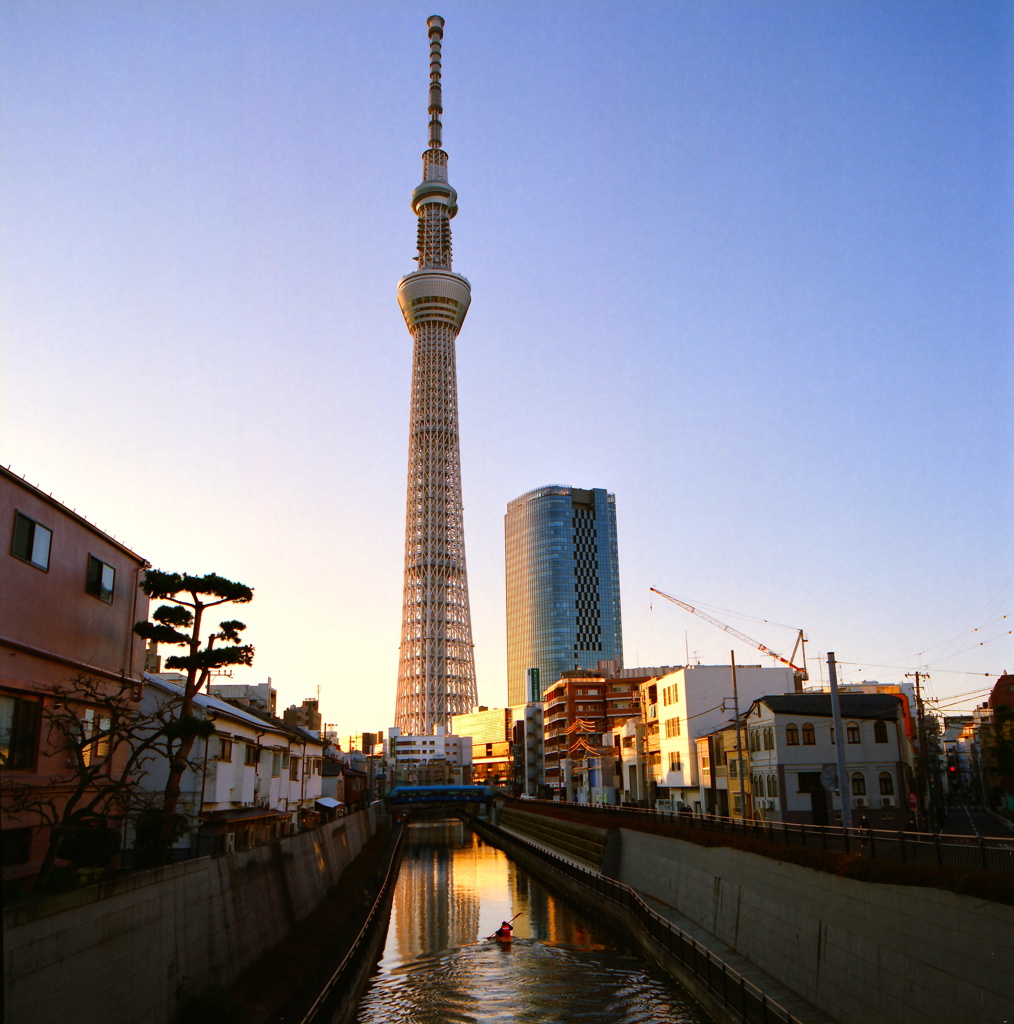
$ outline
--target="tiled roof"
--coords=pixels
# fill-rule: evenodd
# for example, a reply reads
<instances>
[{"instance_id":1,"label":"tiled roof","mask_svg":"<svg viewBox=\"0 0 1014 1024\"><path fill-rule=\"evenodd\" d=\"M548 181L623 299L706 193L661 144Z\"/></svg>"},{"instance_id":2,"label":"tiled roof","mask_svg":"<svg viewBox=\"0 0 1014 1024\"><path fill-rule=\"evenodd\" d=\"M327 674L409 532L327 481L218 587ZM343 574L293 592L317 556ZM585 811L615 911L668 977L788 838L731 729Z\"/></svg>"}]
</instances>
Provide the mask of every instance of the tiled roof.
<instances>
[{"instance_id":1,"label":"tiled roof","mask_svg":"<svg viewBox=\"0 0 1014 1024\"><path fill-rule=\"evenodd\" d=\"M839 696L842 717L895 719L903 703L899 697L891 694L870 694L844 693ZM774 695L758 698L756 702L764 704L777 713L813 717L832 717L831 694L821 694L796 694Z\"/></svg>"}]
</instances>

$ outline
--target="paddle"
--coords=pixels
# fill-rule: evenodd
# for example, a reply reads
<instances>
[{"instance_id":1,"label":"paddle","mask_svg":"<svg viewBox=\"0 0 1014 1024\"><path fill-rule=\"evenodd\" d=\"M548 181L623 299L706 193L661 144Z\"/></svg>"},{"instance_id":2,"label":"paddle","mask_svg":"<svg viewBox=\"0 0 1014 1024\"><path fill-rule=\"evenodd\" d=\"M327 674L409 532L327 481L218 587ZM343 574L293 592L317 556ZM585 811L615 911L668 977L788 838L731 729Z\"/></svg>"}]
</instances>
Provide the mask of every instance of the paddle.
<instances>
[{"instance_id":1,"label":"paddle","mask_svg":"<svg viewBox=\"0 0 1014 1024\"><path fill-rule=\"evenodd\" d=\"M519 912L512 917L508 923L511 923L519 917L522 916L523 912ZM493 935L489 936L487 941L494 940L497 936L496 931Z\"/></svg>"}]
</instances>

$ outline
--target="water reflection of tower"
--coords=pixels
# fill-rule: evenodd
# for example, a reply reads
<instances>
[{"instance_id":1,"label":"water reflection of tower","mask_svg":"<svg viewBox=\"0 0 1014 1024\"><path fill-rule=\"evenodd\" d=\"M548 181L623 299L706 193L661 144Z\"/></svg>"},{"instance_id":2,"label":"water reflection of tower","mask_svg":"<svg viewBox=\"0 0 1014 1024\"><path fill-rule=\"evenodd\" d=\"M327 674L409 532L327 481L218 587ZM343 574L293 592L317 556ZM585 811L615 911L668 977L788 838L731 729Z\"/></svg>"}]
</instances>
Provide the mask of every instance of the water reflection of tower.
<instances>
[{"instance_id":1,"label":"water reflection of tower","mask_svg":"<svg viewBox=\"0 0 1014 1024\"><path fill-rule=\"evenodd\" d=\"M400 955L407 959L426 949L447 949L469 944L476 940L479 922L479 898L473 886L457 884L455 876L455 854L471 842L470 833L460 821L410 825L406 840L405 851L394 902L394 926Z\"/></svg>"}]
</instances>

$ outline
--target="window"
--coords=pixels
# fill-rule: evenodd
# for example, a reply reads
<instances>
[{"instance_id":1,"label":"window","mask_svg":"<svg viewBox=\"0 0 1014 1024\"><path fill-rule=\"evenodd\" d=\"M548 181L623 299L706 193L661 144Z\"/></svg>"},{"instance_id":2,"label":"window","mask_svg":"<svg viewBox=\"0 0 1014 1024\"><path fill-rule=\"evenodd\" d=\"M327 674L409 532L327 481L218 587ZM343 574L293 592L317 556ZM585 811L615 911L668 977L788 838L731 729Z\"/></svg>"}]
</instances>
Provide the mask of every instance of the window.
<instances>
[{"instance_id":1,"label":"window","mask_svg":"<svg viewBox=\"0 0 1014 1024\"><path fill-rule=\"evenodd\" d=\"M862 772L856 772L852 774L851 780L852 794L855 796L864 796L866 793L866 787L865 778Z\"/></svg>"},{"instance_id":2,"label":"window","mask_svg":"<svg viewBox=\"0 0 1014 1024\"><path fill-rule=\"evenodd\" d=\"M669 770L675 772L681 771L681 762L679 753L675 751L669 751Z\"/></svg>"},{"instance_id":3,"label":"window","mask_svg":"<svg viewBox=\"0 0 1014 1024\"><path fill-rule=\"evenodd\" d=\"M768 776L767 785L767 793L769 797L778 798L778 787L777 776L773 774Z\"/></svg>"},{"instance_id":4,"label":"window","mask_svg":"<svg viewBox=\"0 0 1014 1024\"><path fill-rule=\"evenodd\" d=\"M271 773L272 777L276 777L280 775L281 769L281 751L272 751L271 758Z\"/></svg>"},{"instance_id":5,"label":"window","mask_svg":"<svg viewBox=\"0 0 1014 1024\"><path fill-rule=\"evenodd\" d=\"M86 584L86 592L98 598L108 604L112 604L113 598L115 572L114 568L92 555L89 554Z\"/></svg>"},{"instance_id":6,"label":"window","mask_svg":"<svg viewBox=\"0 0 1014 1024\"><path fill-rule=\"evenodd\" d=\"M5 769L32 769L35 762L40 704L36 702L0 694L0 765Z\"/></svg>"},{"instance_id":7,"label":"window","mask_svg":"<svg viewBox=\"0 0 1014 1024\"><path fill-rule=\"evenodd\" d=\"M751 752L759 750L759 730L750 730L749 737L748 747Z\"/></svg>"},{"instance_id":8,"label":"window","mask_svg":"<svg viewBox=\"0 0 1014 1024\"><path fill-rule=\"evenodd\" d=\"M793 723L791 723L786 726L786 745L799 745L799 734L798 727Z\"/></svg>"},{"instance_id":9,"label":"window","mask_svg":"<svg viewBox=\"0 0 1014 1024\"><path fill-rule=\"evenodd\" d=\"M887 723L881 719L874 722L874 740L878 743L888 743L888 734Z\"/></svg>"},{"instance_id":10,"label":"window","mask_svg":"<svg viewBox=\"0 0 1014 1024\"><path fill-rule=\"evenodd\" d=\"M798 772L798 791L809 793L818 792L823 788L820 779L821 772Z\"/></svg>"},{"instance_id":11,"label":"window","mask_svg":"<svg viewBox=\"0 0 1014 1024\"><path fill-rule=\"evenodd\" d=\"M85 709L80 720L80 732L77 737L82 765L89 766L94 763L101 763L109 754L111 746L111 720L109 716L101 716L93 709Z\"/></svg>"},{"instance_id":12,"label":"window","mask_svg":"<svg viewBox=\"0 0 1014 1024\"><path fill-rule=\"evenodd\" d=\"M48 571L52 531L17 511L15 521L14 536L11 551L12 555L29 563L38 568Z\"/></svg>"},{"instance_id":13,"label":"window","mask_svg":"<svg viewBox=\"0 0 1014 1024\"><path fill-rule=\"evenodd\" d=\"M299 772L300 758L296 756L292 756L290 760L289 773L290 780L299 780Z\"/></svg>"},{"instance_id":14,"label":"window","mask_svg":"<svg viewBox=\"0 0 1014 1024\"><path fill-rule=\"evenodd\" d=\"M256 745L250 744L246 744L245 763L248 766L255 766L259 764L260 749Z\"/></svg>"},{"instance_id":15,"label":"window","mask_svg":"<svg viewBox=\"0 0 1014 1024\"><path fill-rule=\"evenodd\" d=\"M29 826L19 828L3 828L0 832L0 862L4 866L10 866L25 863L29 860L32 830Z\"/></svg>"},{"instance_id":16,"label":"window","mask_svg":"<svg viewBox=\"0 0 1014 1024\"><path fill-rule=\"evenodd\" d=\"M665 724L666 736L668 738L676 737L681 735L681 723L679 717L675 717L666 720Z\"/></svg>"},{"instance_id":17,"label":"window","mask_svg":"<svg viewBox=\"0 0 1014 1024\"><path fill-rule=\"evenodd\" d=\"M222 762L231 762L233 754L233 742L231 738L223 736L217 737L218 743L218 751L215 759Z\"/></svg>"},{"instance_id":18,"label":"window","mask_svg":"<svg viewBox=\"0 0 1014 1024\"><path fill-rule=\"evenodd\" d=\"M860 728L858 722L852 721L847 723L846 729L847 733L847 742L850 744L856 744L860 743Z\"/></svg>"},{"instance_id":19,"label":"window","mask_svg":"<svg viewBox=\"0 0 1014 1024\"><path fill-rule=\"evenodd\" d=\"M802 741L804 745L815 745L815 737L814 726L810 723L804 723L802 727Z\"/></svg>"},{"instance_id":20,"label":"window","mask_svg":"<svg viewBox=\"0 0 1014 1024\"><path fill-rule=\"evenodd\" d=\"M881 795L889 796L894 794L893 778L890 772L885 772L879 773L879 786Z\"/></svg>"},{"instance_id":21,"label":"window","mask_svg":"<svg viewBox=\"0 0 1014 1024\"><path fill-rule=\"evenodd\" d=\"M763 736L764 742L764 750L770 750L774 748L774 742L773 727L765 727Z\"/></svg>"},{"instance_id":22,"label":"window","mask_svg":"<svg viewBox=\"0 0 1014 1024\"><path fill-rule=\"evenodd\" d=\"M711 769L710 753L703 753L701 756L701 769L702 773L710 775Z\"/></svg>"},{"instance_id":23,"label":"window","mask_svg":"<svg viewBox=\"0 0 1014 1024\"><path fill-rule=\"evenodd\" d=\"M728 776L731 778L737 778L737 766L740 759L730 758L728 760Z\"/></svg>"}]
</instances>

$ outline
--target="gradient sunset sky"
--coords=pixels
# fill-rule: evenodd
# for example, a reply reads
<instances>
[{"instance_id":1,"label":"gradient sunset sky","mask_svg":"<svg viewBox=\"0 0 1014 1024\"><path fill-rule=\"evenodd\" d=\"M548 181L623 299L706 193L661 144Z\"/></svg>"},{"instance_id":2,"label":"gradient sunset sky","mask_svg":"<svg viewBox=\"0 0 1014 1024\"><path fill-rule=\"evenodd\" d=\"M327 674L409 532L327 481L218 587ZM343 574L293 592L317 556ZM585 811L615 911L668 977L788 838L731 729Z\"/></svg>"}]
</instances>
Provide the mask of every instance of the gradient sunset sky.
<instances>
[{"instance_id":1,"label":"gradient sunset sky","mask_svg":"<svg viewBox=\"0 0 1014 1024\"><path fill-rule=\"evenodd\" d=\"M836 651L844 683L929 670L928 694L951 712L970 707L1014 659L1014 402L1014 199L1014 6L998 2L442 2L7 0L0 8L0 401L0 460L163 569L220 573L255 587L257 599L241 612L258 657L235 681L274 680L281 707L321 693L323 717L346 733L392 725L399 644L411 341L395 300L398 278L414 269L416 223L409 206L427 139L428 14L444 15L444 141L461 210L454 222L454 268L471 280L474 300L457 344L465 526L480 702L506 703L503 515L509 499L546 483L605 488L616 493L626 665L718 663L759 663L759 653L648 592L652 586L697 604L783 654L803 627L814 684L826 651Z\"/></svg>"}]
</instances>

